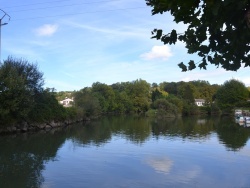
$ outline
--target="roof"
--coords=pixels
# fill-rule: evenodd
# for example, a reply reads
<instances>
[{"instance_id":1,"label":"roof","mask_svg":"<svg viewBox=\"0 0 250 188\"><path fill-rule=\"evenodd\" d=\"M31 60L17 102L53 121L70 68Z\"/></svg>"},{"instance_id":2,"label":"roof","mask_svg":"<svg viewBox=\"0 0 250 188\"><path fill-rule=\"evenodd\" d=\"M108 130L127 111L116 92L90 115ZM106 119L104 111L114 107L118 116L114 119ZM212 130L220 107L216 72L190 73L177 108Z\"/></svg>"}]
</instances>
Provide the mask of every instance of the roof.
<instances>
[{"instance_id":1,"label":"roof","mask_svg":"<svg viewBox=\"0 0 250 188\"><path fill-rule=\"evenodd\" d=\"M195 99L195 102L205 102L205 100L203 99Z\"/></svg>"}]
</instances>

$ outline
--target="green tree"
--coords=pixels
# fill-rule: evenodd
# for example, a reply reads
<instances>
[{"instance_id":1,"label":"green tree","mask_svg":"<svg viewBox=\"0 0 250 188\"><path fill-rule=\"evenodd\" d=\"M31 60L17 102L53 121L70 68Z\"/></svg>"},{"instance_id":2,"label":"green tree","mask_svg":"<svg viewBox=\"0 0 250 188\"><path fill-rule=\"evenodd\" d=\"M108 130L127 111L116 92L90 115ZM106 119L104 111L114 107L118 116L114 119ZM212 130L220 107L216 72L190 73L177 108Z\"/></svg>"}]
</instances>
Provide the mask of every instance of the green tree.
<instances>
[{"instance_id":1,"label":"green tree","mask_svg":"<svg viewBox=\"0 0 250 188\"><path fill-rule=\"evenodd\" d=\"M217 102L219 107L223 110L228 109L230 109L234 107L238 104L242 102L246 102L247 100L249 95L249 91L248 90L242 82L234 79L232 79L230 80L225 82L218 90L216 94L216 102Z\"/></svg>"},{"instance_id":2,"label":"green tree","mask_svg":"<svg viewBox=\"0 0 250 188\"><path fill-rule=\"evenodd\" d=\"M44 84L43 75L40 71L39 73L37 66L33 64L28 63L28 61L21 59L15 59L11 57L7 57L9 58L3 62L0 67L0 99L1 103L0 108L0 119L18 120L22 120L27 118L30 112L35 104L35 99L37 95L43 91L42 85Z\"/></svg>"},{"instance_id":3,"label":"green tree","mask_svg":"<svg viewBox=\"0 0 250 188\"><path fill-rule=\"evenodd\" d=\"M153 102L158 99L162 98L166 98L168 95L169 94L165 91L160 89L160 87L156 87L152 89L151 98L152 102Z\"/></svg>"},{"instance_id":4,"label":"green tree","mask_svg":"<svg viewBox=\"0 0 250 188\"><path fill-rule=\"evenodd\" d=\"M160 117L176 117L178 114L178 110L177 106L171 103L165 99L157 99L154 103L154 108L157 109L157 116Z\"/></svg>"},{"instance_id":5,"label":"green tree","mask_svg":"<svg viewBox=\"0 0 250 188\"><path fill-rule=\"evenodd\" d=\"M197 64L201 69L206 69L208 62L218 67L219 66L227 70L238 70L243 62L245 67L250 66L250 54L248 53L250 49L249 45L250 41L250 4L249 0L226 0L222 1L208 0L197 0L193 1L189 0L178 1L168 0L146 0L146 4L152 7L152 14L154 15L160 13L169 12L173 16L176 23L182 23L186 24L187 28L183 33L179 33L174 29L169 33L164 35L162 29L154 29L152 38L160 40L165 44L174 44L178 41L185 43L189 54L197 53L201 57L201 61L197 63L192 60L189 61L188 66L184 65L182 61L179 65L183 72L184 71L195 69Z\"/></svg>"},{"instance_id":6,"label":"green tree","mask_svg":"<svg viewBox=\"0 0 250 188\"><path fill-rule=\"evenodd\" d=\"M112 87L107 85L103 83L97 82L96 82L92 84L92 88L91 90L94 96L98 98L99 102L99 103L101 107L102 112L107 113L107 112L111 112L115 110L115 95L114 91Z\"/></svg>"},{"instance_id":7,"label":"green tree","mask_svg":"<svg viewBox=\"0 0 250 188\"><path fill-rule=\"evenodd\" d=\"M170 94L177 95L177 83L173 82L169 83L165 82L163 82L162 86L164 90Z\"/></svg>"},{"instance_id":8,"label":"green tree","mask_svg":"<svg viewBox=\"0 0 250 188\"><path fill-rule=\"evenodd\" d=\"M138 113L142 112L146 112L149 108L150 97L150 84L145 81L146 80L138 79L137 80L133 81L127 86L126 91L128 93L133 104L133 111Z\"/></svg>"},{"instance_id":9,"label":"green tree","mask_svg":"<svg viewBox=\"0 0 250 188\"><path fill-rule=\"evenodd\" d=\"M115 112L118 113L128 113L133 111L133 105L131 100L130 99L128 94L124 91L121 92L115 91Z\"/></svg>"},{"instance_id":10,"label":"green tree","mask_svg":"<svg viewBox=\"0 0 250 188\"><path fill-rule=\"evenodd\" d=\"M179 98L173 95L169 95L166 99L168 101L173 104L178 108L178 112L181 114L183 110L183 100L182 100Z\"/></svg>"},{"instance_id":11,"label":"green tree","mask_svg":"<svg viewBox=\"0 0 250 188\"><path fill-rule=\"evenodd\" d=\"M90 88L84 88L79 91L75 92L74 95L75 106L82 111L83 111L83 115L85 115L88 117L94 116L98 116L99 115L101 111L101 107L99 103L99 100L95 97L93 95Z\"/></svg>"},{"instance_id":12,"label":"green tree","mask_svg":"<svg viewBox=\"0 0 250 188\"><path fill-rule=\"evenodd\" d=\"M192 83L180 82L182 83L178 84L178 97L182 98L184 100L189 104L194 104L195 95L196 97L197 95L197 89Z\"/></svg>"}]
</instances>

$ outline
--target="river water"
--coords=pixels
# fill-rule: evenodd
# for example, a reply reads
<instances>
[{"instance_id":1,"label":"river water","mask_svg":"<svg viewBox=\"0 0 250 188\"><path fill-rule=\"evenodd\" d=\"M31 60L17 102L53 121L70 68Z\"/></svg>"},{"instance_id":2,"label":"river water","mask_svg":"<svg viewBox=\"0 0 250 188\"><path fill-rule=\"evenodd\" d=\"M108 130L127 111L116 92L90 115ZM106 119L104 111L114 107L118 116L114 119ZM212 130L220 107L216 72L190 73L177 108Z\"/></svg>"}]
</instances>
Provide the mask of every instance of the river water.
<instances>
[{"instance_id":1,"label":"river water","mask_svg":"<svg viewBox=\"0 0 250 188\"><path fill-rule=\"evenodd\" d=\"M86 125L80 124L47 132L0 136L0 188L28 188L32 187L51 188L83 188L87 187L94 188L123 188L127 187L140 188L191 187L222 187L237 188L250 187L250 128L245 128L235 124L232 119L215 117L211 118L194 117L162 120L131 116L121 116L117 117L107 117L90 122Z\"/></svg>"}]
</instances>

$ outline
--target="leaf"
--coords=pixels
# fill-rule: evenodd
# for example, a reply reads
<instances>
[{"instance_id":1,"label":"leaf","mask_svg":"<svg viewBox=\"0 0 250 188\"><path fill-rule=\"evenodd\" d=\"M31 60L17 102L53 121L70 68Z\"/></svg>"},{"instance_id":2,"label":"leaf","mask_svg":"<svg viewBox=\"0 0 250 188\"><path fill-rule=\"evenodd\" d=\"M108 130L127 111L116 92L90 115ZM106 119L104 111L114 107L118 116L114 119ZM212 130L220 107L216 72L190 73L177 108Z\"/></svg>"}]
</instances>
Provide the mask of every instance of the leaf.
<instances>
[{"instance_id":1,"label":"leaf","mask_svg":"<svg viewBox=\"0 0 250 188\"><path fill-rule=\"evenodd\" d=\"M188 64L189 64L188 70L192 70L196 68L196 66L193 60L190 60Z\"/></svg>"},{"instance_id":2,"label":"leaf","mask_svg":"<svg viewBox=\"0 0 250 188\"><path fill-rule=\"evenodd\" d=\"M179 63L178 65L182 70L182 72L186 72L187 70L187 66L183 64L183 62Z\"/></svg>"},{"instance_id":3,"label":"leaf","mask_svg":"<svg viewBox=\"0 0 250 188\"><path fill-rule=\"evenodd\" d=\"M211 56L208 56L207 58L209 62L213 62L213 60Z\"/></svg>"},{"instance_id":4,"label":"leaf","mask_svg":"<svg viewBox=\"0 0 250 188\"><path fill-rule=\"evenodd\" d=\"M159 40L161 38L162 34L162 30L160 29L161 30L157 30L156 39Z\"/></svg>"},{"instance_id":5,"label":"leaf","mask_svg":"<svg viewBox=\"0 0 250 188\"><path fill-rule=\"evenodd\" d=\"M199 64L200 69L202 69L206 70L207 62L206 64L206 60L207 59L203 58L202 63Z\"/></svg>"},{"instance_id":6,"label":"leaf","mask_svg":"<svg viewBox=\"0 0 250 188\"><path fill-rule=\"evenodd\" d=\"M170 37L171 41L170 39L170 44L173 44L171 43L175 44L177 40L177 34L176 30L172 30L171 35L170 33Z\"/></svg>"}]
</instances>

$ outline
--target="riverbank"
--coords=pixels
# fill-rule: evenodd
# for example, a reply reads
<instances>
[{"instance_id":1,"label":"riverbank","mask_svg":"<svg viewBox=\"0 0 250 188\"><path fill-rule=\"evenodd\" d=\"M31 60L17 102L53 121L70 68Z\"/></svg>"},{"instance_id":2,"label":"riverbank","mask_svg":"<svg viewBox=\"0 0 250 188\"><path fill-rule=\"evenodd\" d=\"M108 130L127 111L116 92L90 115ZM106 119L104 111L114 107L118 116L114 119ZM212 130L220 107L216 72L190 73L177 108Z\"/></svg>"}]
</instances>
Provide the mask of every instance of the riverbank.
<instances>
[{"instance_id":1,"label":"riverbank","mask_svg":"<svg viewBox=\"0 0 250 188\"><path fill-rule=\"evenodd\" d=\"M90 118L77 118L79 119L75 119L60 121L52 121L40 123L36 123L24 122L14 124L4 127L0 127L0 134L21 133L30 132L42 130L48 130L48 131L55 128L64 127L68 126L72 124L82 122L86 122L90 121Z\"/></svg>"}]
</instances>

